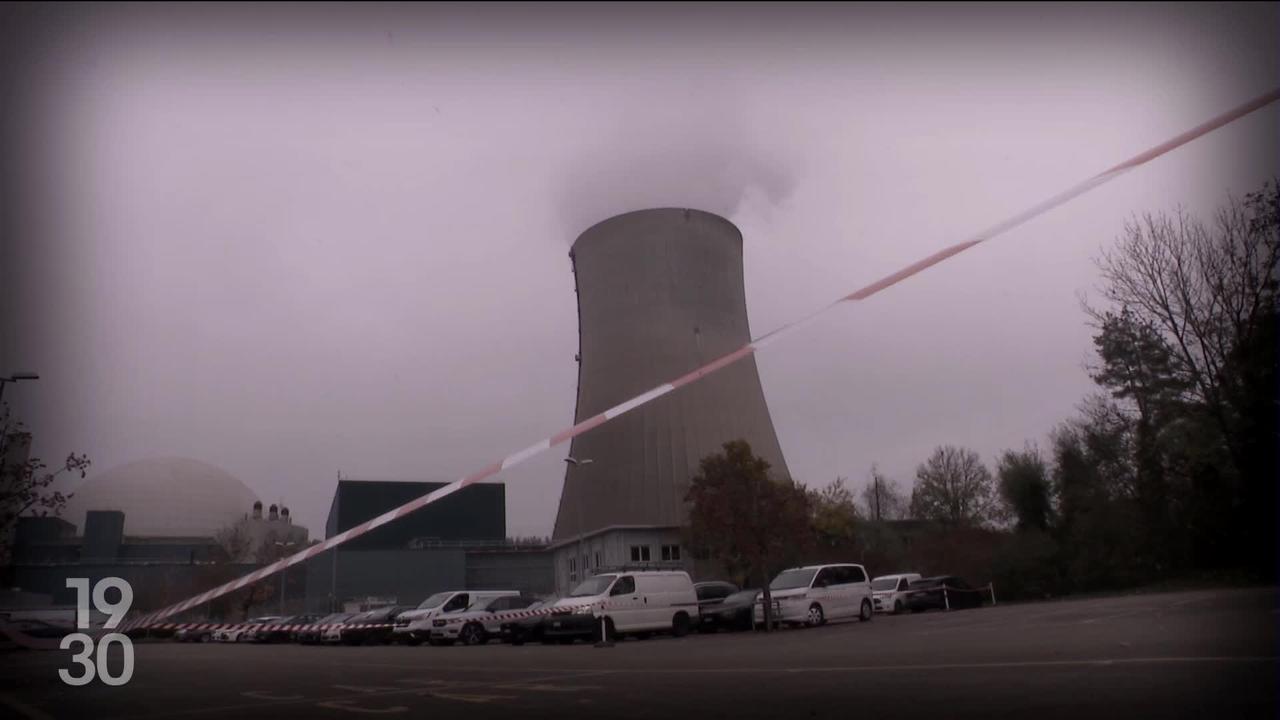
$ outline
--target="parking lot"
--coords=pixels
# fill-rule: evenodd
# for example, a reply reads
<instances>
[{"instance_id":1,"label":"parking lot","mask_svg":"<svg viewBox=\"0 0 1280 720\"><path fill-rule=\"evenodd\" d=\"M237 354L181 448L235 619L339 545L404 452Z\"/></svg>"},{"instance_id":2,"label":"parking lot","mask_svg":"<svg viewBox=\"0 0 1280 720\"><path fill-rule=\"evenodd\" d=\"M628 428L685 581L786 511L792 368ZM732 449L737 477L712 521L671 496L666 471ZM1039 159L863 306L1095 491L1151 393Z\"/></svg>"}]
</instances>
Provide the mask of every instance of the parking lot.
<instances>
[{"instance_id":1,"label":"parking lot","mask_svg":"<svg viewBox=\"0 0 1280 720\"><path fill-rule=\"evenodd\" d=\"M835 623L820 628L622 641L612 648L594 648L590 644L462 647L243 645L138 643L134 679L125 687L66 687L58 680L57 668L72 666L64 653L11 652L0 656L0 702L6 715L30 718L264 717L311 718L385 715L482 718L493 717L727 718L968 717L1276 717L1278 606L1274 589L1204 591L1012 605Z\"/></svg>"}]
</instances>

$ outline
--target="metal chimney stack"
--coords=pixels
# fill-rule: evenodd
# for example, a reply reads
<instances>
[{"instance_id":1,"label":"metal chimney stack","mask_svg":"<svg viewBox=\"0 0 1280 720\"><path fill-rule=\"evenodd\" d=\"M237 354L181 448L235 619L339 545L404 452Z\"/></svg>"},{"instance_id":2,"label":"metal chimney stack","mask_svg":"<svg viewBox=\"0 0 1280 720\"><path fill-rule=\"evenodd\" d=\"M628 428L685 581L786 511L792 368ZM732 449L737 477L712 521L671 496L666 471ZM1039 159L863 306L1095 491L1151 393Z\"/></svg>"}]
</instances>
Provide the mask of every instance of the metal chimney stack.
<instances>
[{"instance_id":1,"label":"metal chimney stack","mask_svg":"<svg viewBox=\"0 0 1280 720\"><path fill-rule=\"evenodd\" d=\"M582 420L741 347L750 340L744 288L742 235L733 224L718 216L697 210L668 208L635 211L608 219L586 230L571 249L578 301L580 344L576 421ZM573 439L569 455L592 461L590 465L568 469L552 539L560 540L612 526L678 526L688 522L684 496L702 458L721 449L723 442L743 438L772 465L776 476L790 477L767 409L753 356L746 358Z\"/></svg>"}]
</instances>

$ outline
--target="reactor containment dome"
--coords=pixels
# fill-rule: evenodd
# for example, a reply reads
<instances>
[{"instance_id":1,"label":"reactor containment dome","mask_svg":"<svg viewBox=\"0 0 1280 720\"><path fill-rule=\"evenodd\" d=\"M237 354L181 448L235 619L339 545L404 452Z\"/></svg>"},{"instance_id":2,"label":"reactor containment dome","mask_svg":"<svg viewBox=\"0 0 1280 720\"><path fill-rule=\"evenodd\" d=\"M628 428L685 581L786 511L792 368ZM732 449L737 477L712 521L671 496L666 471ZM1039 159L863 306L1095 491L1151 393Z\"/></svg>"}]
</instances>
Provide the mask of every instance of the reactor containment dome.
<instances>
[{"instance_id":1,"label":"reactor containment dome","mask_svg":"<svg viewBox=\"0 0 1280 720\"><path fill-rule=\"evenodd\" d=\"M213 537L221 530L245 517L258 498L242 481L213 465L187 458L153 458L130 463L89 478L81 487L77 488L65 507L63 518L84 530L86 512L93 510L115 510L124 512L124 534L135 537Z\"/></svg>"}]
</instances>

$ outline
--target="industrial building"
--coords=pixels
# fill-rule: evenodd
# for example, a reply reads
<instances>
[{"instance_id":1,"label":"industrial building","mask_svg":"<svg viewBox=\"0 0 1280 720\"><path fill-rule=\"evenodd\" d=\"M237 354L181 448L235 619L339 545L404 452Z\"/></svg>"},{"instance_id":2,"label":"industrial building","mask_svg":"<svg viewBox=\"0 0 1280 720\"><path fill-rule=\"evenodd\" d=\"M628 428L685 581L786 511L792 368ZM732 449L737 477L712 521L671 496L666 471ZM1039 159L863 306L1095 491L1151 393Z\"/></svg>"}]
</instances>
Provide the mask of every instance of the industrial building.
<instances>
[{"instance_id":1,"label":"industrial building","mask_svg":"<svg viewBox=\"0 0 1280 720\"><path fill-rule=\"evenodd\" d=\"M505 484L478 482L393 523L389 523L307 562L307 609L324 612L372 598L391 604L416 604L435 592L452 589L513 589L532 594L552 593L551 557L544 546L516 546L506 541ZM331 537L448 484L441 482L376 481L341 479L337 483L326 527L326 537Z\"/></svg>"},{"instance_id":2,"label":"industrial building","mask_svg":"<svg viewBox=\"0 0 1280 720\"><path fill-rule=\"evenodd\" d=\"M744 286L742 235L733 224L716 215L691 209L667 208L632 212L608 219L583 232L570 250L579 315L579 379L575 422L579 422L738 349L750 341ZM711 375L671 392L573 440L553 535L557 592L563 592L594 571L623 565L690 566L692 560L682 544L682 527L688 524L685 494L702 458L718 451L727 440L746 439L779 477L790 477L763 395L754 357L749 356Z\"/></svg>"}]
</instances>

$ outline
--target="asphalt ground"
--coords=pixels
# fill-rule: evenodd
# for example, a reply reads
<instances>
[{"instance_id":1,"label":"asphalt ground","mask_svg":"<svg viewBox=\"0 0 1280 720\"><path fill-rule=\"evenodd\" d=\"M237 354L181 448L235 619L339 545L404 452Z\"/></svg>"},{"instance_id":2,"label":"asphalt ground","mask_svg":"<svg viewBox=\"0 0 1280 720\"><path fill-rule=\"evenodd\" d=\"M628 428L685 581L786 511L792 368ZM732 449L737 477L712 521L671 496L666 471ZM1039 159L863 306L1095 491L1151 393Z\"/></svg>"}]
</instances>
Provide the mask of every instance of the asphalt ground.
<instances>
[{"instance_id":1,"label":"asphalt ground","mask_svg":"<svg viewBox=\"0 0 1280 720\"><path fill-rule=\"evenodd\" d=\"M819 628L622 641L610 649L579 643L572 646L386 647L137 643L135 676L127 686L65 686L56 669L72 667L68 653L21 651L0 654L0 716L23 718L348 718L364 716L455 718L854 718L1088 718L1277 718L1277 632L1280 610L1276 589L1233 589L1011 605L833 623Z\"/></svg>"}]
</instances>

